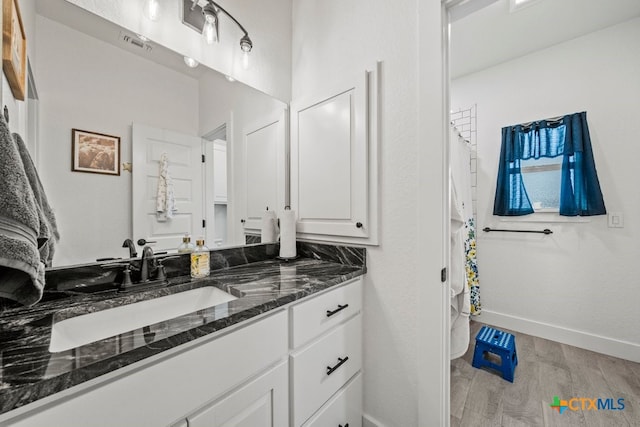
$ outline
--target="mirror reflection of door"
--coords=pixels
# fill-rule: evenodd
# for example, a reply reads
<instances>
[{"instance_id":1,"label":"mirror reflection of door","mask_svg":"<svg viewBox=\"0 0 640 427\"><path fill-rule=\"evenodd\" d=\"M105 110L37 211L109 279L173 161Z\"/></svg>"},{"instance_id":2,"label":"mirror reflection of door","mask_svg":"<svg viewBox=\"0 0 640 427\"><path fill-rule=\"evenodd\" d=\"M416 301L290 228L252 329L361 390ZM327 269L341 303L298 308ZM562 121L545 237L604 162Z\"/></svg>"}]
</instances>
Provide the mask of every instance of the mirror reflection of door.
<instances>
[{"instance_id":1,"label":"mirror reflection of door","mask_svg":"<svg viewBox=\"0 0 640 427\"><path fill-rule=\"evenodd\" d=\"M227 127L225 123L218 128L204 135L203 140L205 159L205 199L206 237L208 248L218 248L230 245L228 228L231 224L227 221L229 216L228 207L229 201L228 181L229 170L227 166L228 162L227 143Z\"/></svg>"},{"instance_id":2,"label":"mirror reflection of door","mask_svg":"<svg viewBox=\"0 0 640 427\"><path fill-rule=\"evenodd\" d=\"M155 252L164 251L172 252L176 250L185 234L191 235L193 241L204 234L203 184L202 143L199 137L134 123L133 127L132 148L133 171L132 184L132 219L134 240L143 239L149 241ZM170 218L160 213L157 203L159 188L161 161L162 155L166 156L168 173L172 182L175 211Z\"/></svg>"}]
</instances>

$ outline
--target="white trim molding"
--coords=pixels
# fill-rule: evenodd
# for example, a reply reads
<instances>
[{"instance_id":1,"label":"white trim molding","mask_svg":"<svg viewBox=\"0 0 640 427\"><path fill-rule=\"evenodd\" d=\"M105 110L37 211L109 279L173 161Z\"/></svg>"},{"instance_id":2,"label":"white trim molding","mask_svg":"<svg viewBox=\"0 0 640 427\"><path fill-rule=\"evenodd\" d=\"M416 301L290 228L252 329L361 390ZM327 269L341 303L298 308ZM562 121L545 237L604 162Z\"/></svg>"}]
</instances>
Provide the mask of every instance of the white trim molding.
<instances>
[{"instance_id":1,"label":"white trim molding","mask_svg":"<svg viewBox=\"0 0 640 427\"><path fill-rule=\"evenodd\" d=\"M635 343L615 339L572 329L511 315L491 311L483 308L482 314L474 319L492 326L505 328L542 338L547 339L585 349L604 354L640 363L640 345Z\"/></svg>"}]
</instances>

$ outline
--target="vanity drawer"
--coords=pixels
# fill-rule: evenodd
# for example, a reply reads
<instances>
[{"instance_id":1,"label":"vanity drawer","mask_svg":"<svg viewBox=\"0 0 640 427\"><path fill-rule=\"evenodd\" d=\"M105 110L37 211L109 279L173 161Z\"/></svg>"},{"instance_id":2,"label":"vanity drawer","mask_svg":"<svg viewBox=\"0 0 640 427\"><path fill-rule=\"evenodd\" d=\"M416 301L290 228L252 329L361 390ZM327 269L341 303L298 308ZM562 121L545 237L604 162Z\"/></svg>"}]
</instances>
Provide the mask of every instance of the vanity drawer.
<instances>
[{"instance_id":1,"label":"vanity drawer","mask_svg":"<svg viewBox=\"0 0 640 427\"><path fill-rule=\"evenodd\" d=\"M362 306L362 279L360 278L351 283L291 307L292 329L292 337L291 344L292 348L297 348L360 311Z\"/></svg>"},{"instance_id":2,"label":"vanity drawer","mask_svg":"<svg viewBox=\"0 0 640 427\"><path fill-rule=\"evenodd\" d=\"M292 383L292 389L293 425L297 427L303 423L352 377L361 369L362 348L361 327L361 316L358 315L336 328L320 339L290 356L290 364Z\"/></svg>"},{"instance_id":3,"label":"vanity drawer","mask_svg":"<svg viewBox=\"0 0 640 427\"><path fill-rule=\"evenodd\" d=\"M358 427L362 427L362 375L360 372L324 406L310 419L302 427L324 427L328 426L335 427L339 426Z\"/></svg>"}]
</instances>

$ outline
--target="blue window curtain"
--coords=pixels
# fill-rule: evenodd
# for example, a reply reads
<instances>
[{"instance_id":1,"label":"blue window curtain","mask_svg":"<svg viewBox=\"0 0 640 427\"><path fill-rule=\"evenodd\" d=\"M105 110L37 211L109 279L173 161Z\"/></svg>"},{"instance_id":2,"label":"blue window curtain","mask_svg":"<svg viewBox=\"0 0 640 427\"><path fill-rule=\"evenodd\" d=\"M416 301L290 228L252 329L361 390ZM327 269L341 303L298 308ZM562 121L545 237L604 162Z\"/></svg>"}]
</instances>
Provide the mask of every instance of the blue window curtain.
<instances>
[{"instance_id":1,"label":"blue window curtain","mask_svg":"<svg viewBox=\"0 0 640 427\"><path fill-rule=\"evenodd\" d=\"M524 125L507 126L502 129L502 143L493 214L501 216L516 216L534 213L522 179L520 161L532 158L564 156L561 175L560 203L559 214L565 216L588 216L606 214L606 211L595 166L585 111L564 116L557 120L543 120Z\"/></svg>"}]
</instances>

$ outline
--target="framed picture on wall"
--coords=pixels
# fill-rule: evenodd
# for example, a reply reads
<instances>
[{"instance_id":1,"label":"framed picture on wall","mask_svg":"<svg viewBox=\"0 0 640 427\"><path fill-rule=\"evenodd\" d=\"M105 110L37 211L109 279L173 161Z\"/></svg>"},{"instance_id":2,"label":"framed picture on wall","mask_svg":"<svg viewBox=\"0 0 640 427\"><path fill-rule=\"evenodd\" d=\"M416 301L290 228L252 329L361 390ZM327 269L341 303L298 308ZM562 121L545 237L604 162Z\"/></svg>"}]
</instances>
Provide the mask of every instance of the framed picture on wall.
<instances>
[{"instance_id":1,"label":"framed picture on wall","mask_svg":"<svg viewBox=\"0 0 640 427\"><path fill-rule=\"evenodd\" d=\"M26 54L26 38L18 3L18 0L3 0L3 27L2 48L3 70L6 76L14 98L18 100L25 100Z\"/></svg>"},{"instance_id":2,"label":"framed picture on wall","mask_svg":"<svg viewBox=\"0 0 640 427\"><path fill-rule=\"evenodd\" d=\"M111 175L120 175L120 137L76 129L72 129L72 171L104 174Z\"/></svg>"}]
</instances>

